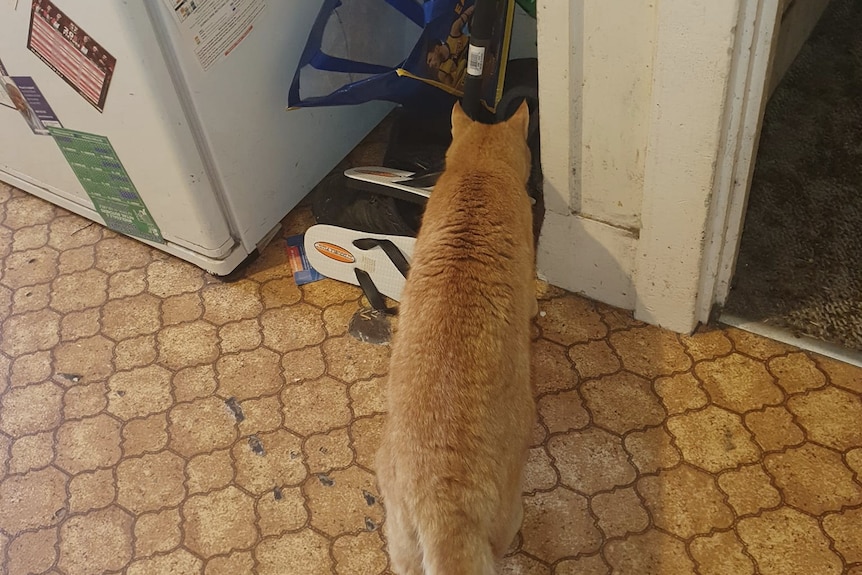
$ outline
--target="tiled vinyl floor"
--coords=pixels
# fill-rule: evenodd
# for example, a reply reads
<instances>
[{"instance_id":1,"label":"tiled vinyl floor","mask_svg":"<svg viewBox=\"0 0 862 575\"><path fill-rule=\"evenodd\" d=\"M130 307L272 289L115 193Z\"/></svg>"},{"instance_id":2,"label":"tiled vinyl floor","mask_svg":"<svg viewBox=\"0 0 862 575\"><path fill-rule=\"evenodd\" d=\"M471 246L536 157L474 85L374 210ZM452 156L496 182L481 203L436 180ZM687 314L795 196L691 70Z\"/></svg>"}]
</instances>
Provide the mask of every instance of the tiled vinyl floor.
<instances>
[{"instance_id":1,"label":"tiled vinyl floor","mask_svg":"<svg viewBox=\"0 0 862 575\"><path fill-rule=\"evenodd\" d=\"M381 574L389 568L379 528L385 517L372 474L372 459L381 429L388 348L361 343L346 335L347 321L360 305L359 289L326 280L297 289L292 280L281 240L276 240L238 283L221 284L196 268L0 184L0 554L3 573L182 575ZM523 530L502 571L511 575L862 574L862 371L731 329L682 337L634 322L628 314L544 287L534 349L535 384L540 416L528 464ZM303 230L310 219L301 209L287 218L287 231Z\"/></svg>"}]
</instances>

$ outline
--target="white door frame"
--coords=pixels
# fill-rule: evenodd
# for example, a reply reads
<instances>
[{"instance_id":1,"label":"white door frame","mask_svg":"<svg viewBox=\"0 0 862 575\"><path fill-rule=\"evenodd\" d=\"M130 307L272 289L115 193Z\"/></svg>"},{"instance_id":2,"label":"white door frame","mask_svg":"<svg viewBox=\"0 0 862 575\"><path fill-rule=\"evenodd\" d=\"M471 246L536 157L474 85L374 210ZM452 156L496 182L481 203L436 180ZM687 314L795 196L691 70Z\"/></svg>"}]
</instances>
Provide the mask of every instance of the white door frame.
<instances>
[{"instance_id":1,"label":"white door frame","mask_svg":"<svg viewBox=\"0 0 862 575\"><path fill-rule=\"evenodd\" d=\"M772 68L781 20L782 0L745 0L740 13L739 34L735 49L734 64L728 92L725 137L719 157L705 238L705 247L696 312L697 321L705 323L709 320L714 308L724 304L729 294L737 258L765 108L771 84Z\"/></svg>"}]
</instances>

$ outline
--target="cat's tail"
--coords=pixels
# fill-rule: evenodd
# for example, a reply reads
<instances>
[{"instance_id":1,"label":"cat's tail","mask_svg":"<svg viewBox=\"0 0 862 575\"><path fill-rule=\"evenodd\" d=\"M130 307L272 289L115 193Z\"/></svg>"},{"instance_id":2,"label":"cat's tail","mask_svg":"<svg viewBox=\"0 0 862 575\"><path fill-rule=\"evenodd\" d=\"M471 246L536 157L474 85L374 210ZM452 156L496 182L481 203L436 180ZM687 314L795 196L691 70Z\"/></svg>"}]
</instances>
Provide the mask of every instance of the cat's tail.
<instances>
[{"instance_id":1,"label":"cat's tail","mask_svg":"<svg viewBox=\"0 0 862 575\"><path fill-rule=\"evenodd\" d=\"M431 529L427 528L419 530L423 549L423 565L426 575L496 575L495 560L487 531L479 529L466 529L463 524L459 525L457 519L451 518L446 525L438 523Z\"/></svg>"}]
</instances>

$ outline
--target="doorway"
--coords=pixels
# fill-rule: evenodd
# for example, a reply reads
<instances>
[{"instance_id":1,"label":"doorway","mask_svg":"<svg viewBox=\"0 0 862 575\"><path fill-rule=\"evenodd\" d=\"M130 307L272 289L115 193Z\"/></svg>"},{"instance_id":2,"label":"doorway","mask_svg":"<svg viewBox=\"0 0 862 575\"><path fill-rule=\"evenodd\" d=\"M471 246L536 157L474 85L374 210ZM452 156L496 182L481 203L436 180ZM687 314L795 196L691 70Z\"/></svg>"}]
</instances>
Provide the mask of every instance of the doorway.
<instances>
[{"instance_id":1,"label":"doorway","mask_svg":"<svg viewBox=\"0 0 862 575\"><path fill-rule=\"evenodd\" d=\"M862 26L862 3L858 0L834 0L822 3L825 11L805 14L813 31L792 62L782 62L781 39L774 53L773 71L783 77L768 88L772 93L765 110L731 288L721 316L722 321L756 331L856 363L862 355L862 97L862 37L857 33ZM785 17L797 8L793 3L811 9L812 2L789 3Z\"/></svg>"}]
</instances>

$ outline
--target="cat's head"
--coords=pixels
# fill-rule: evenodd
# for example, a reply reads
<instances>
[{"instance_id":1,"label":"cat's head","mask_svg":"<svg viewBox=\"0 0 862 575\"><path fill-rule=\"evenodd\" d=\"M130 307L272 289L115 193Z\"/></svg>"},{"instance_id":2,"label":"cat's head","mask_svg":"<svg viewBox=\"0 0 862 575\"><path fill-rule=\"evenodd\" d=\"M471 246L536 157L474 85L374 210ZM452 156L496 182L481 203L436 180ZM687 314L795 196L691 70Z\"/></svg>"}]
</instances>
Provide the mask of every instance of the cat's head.
<instances>
[{"instance_id":1,"label":"cat's head","mask_svg":"<svg viewBox=\"0 0 862 575\"><path fill-rule=\"evenodd\" d=\"M475 159L477 151L481 150L481 156L483 160L483 168L493 168L495 163L500 170L513 170L526 183L529 177L531 165L530 152L527 141L530 117L528 105L525 101L508 120L492 125L474 121L467 116L459 102L455 104L452 113L452 142L446 156L447 168Z\"/></svg>"}]
</instances>

